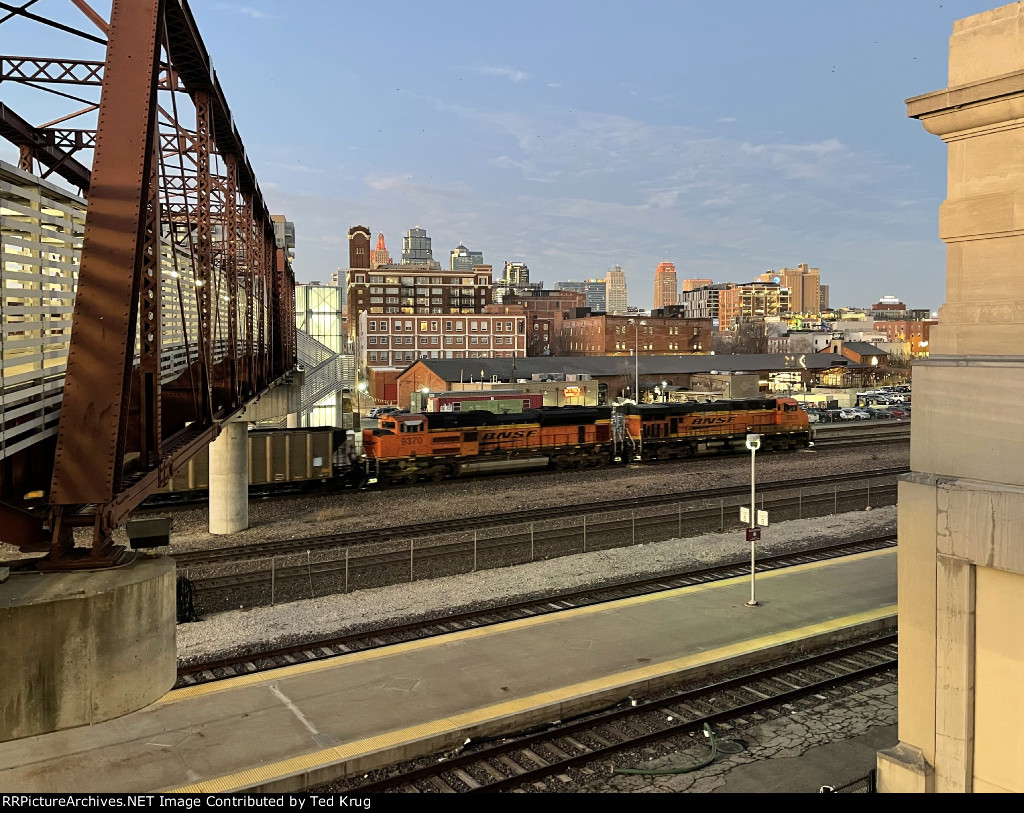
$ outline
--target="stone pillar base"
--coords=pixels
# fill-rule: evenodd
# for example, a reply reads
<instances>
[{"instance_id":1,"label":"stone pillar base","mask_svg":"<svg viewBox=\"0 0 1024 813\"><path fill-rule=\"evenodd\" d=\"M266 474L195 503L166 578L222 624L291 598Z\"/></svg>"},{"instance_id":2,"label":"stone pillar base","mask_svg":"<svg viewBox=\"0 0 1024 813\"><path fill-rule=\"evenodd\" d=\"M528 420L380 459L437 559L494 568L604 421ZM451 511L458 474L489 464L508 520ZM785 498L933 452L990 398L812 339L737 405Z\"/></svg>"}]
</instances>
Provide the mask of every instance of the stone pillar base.
<instances>
[{"instance_id":1,"label":"stone pillar base","mask_svg":"<svg viewBox=\"0 0 1024 813\"><path fill-rule=\"evenodd\" d=\"M896 747L877 752L877 793L934 793L934 769L926 761L920 749L915 746L900 742Z\"/></svg>"}]
</instances>

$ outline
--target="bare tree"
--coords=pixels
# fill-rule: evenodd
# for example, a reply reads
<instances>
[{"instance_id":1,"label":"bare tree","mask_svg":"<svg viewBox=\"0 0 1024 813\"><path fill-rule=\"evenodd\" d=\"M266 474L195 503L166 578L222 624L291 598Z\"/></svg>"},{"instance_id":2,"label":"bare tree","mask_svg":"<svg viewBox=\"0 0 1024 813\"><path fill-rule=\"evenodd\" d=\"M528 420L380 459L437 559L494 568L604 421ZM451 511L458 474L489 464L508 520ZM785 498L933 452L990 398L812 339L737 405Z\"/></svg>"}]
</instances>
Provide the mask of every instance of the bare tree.
<instances>
[{"instance_id":1,"label":"bare tree","mask_svg":"<svg viewBox=\"0 0 1024 813\"><path fill-rule=\"evenodd\" d=\"M768 328L764 320L753 320L739 323L736 330L737 336L735 353L764 354L768 352Z\"/></svg>"}]
</instances>

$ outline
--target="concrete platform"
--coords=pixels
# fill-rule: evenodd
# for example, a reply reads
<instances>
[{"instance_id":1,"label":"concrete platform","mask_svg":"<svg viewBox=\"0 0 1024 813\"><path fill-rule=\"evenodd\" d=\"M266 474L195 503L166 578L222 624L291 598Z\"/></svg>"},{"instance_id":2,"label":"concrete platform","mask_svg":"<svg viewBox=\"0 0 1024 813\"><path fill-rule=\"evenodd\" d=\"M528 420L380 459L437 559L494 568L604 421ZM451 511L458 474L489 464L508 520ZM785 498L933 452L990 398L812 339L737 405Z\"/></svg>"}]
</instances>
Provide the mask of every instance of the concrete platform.
<instances>
[{"instance_id":1,"label":"concrete platform","mask_svg":"<svg viewBox=\"0 0 1024 813\"><path fill-rule=\"evenodd\" d=\"M10 577L0 584L0 742L105 721L148 706L166 694L176 681L176 611L175 570L173 559L141 557L124 566L93 571L41 572L25 569L26 561L12 562Z\"/></svg>"},{"instance_id":2,"label":"concrete platform","mask_svg":"<svg viewBox=\"0 0 1024 813\"><path fill-rule=\"evenodd\" d=\"M572 715L688 677L704 676L813 647L822 640L895 624L896 554L890 549L758 575L759 608L746 608L750 580L740 578L514 622L172 692L151 707L99 725L0 744L0 791L32 792L177 790L190 792L283 791L299 789L462 743L466 738L508 731Z\"/></svg>"}]
</instances>

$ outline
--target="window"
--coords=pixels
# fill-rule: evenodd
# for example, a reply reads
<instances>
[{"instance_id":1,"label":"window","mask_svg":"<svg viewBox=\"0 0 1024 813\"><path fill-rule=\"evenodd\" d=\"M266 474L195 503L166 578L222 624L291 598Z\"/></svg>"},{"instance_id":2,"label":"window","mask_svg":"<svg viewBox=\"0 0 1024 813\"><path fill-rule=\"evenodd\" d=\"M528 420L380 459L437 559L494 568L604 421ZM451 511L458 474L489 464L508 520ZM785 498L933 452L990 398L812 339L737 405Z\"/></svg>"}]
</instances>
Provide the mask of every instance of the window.
<instances>
[{"instance_id":1,"label":"window","mask_svg":"<svg viewBox=\"0 0 1024 813\"><path fill-rule=\"evenodd\" d=\"M401 286L415 286L415 277L401 277Z\"/></svg>"},{"instance_id":2,"label":"window","mask_svg":"<svg viewBox=\"0 0 1024 813\"><path fill-rule=\"evenodd\" d=\"M383 276L371 275L370 280L371 283L381 284L381 283L385 282L385 278ZM363 281L361 278L359 281Z\"/></svg>"},{"instance_id":3,"label":"window","mask_svg":"<svg viewBox=\"0 0 1024 813\"><path fill-rule=\"evenodd\" d=\"M463 331L464 324L461 320L456 322L455 327L455 331L459 332Z\"/></svg>"},{"instance_id":4,"label":"window","mask_svg":"<svg viewBox=\"0 0 1024 813\"><path fill-rule=\"evenodd\" d=\"M387 336L381 336L379 342L380 345L387 345L389 340Z\"/></svg>"},{"instance_id":5,"label":"window","mask_svg":"<svg viewBox=\"0 0 1024 813\"><path fill-rule=\"evenodd\" d=\"M386 297L386 303L392 305L396 305L400 302L398 297ZM398 312L395 310L391 310L390 312Z\"/></svg>"},{"instance_id":6,"label":"window","mask_svg":"<svg viewBox=\"0 0 1024 813\"><path fill-rule=\"evenodd\" d=\"M374 320L372 320L368 322L368 330L371 331L376 331L377 329L377 322Z\"/></svg>"},{"instance_id":7,"label":"window","mask_svg":"<svg viewBox=\"0 0 1024 813\"><path fill-rule=\"evenodd\" d=\"M456 337L456 344L459 345L463 345L464 343L464 337L460 336Z\"/></svg>"},{"instance_id":8,"label":"window","mask_svg":"<svg viewBox=\"0 0 1024 813\"><path fill-rule=\"evenodd\" d=\"M405 323L405 330L411 332L413 329L413 322L410 320L406 320Z\"/></svg>"},{"instance_id":9,"label":"window","mask_svg":"<svg viewBox=\"0 0 1024 813\"><path fill-rule=\"evenodd\" d=\"M444 294L443 293L443 289L439 288L432 288L430 292L431 294L436 296Z\"/></svg>"},{"instance_id":10,"label":"window","mask_svg":"<svg viewBox=\"0 0 1024 813\"><path fill-rule=\"evenodd\" d=\"M464 286L472 286L474 283L474 277L467 277L465 278L461 278L461 284ZM471 291L473 289L470 289L470 293Z\"/></svg>"},{"instance_id":11,"label":"window","mask_svg":"<svg viewBox=\"0 0 1024 813\"><path fill-rule=\"evenodd\" d=\"M475 333L478 329L478 322L476 321L470 321L470 331Z\"/></svg>"},{"instance_id":12,"label":"window","mask_svg":"<svg viewBox=\"0 0 1024 813\"><path fill-rule=\"evenodd\" d=\"M384 289L380 287L371 287L370 289L370 293L373 294L382 294L384 293Z\"/></svg>"},{"instance_id":13,"label":"window","mask_svg":"<svg viewBox=\"0 0 1024 813\"><path fill-rule=\"evenodd\" d=\"M404 355L404 360L407 361L412 361L413 357L413 353L408 351L406 351Z\"/></svg>"},{"instance_id":14,"label":"window","mask_svg":"<svg viewBox=\"0 0 1024 813\"><path fill-rule=\"evenodd\" d=\"M419 330L424 333L427 329L428 322L424 320L421 320L419 324Z\"/></svg>"},{"instance_id":15,"label":"window","mask_svg":"<svg viewBox=\"0 0 1024 813\"><path fill-rule=\"evenodd\" d=\"M446 346L449 346L454 344L454 338L450 336L446 336L445 338L445 342L444 342Z\"/></svg>"},{"instance_id":16,"label":"window","mask_svg":"<svg viewBox=\"0 0 1024 813\"><path fill-rule=\"evenodd\" d=\"M394 331L399 332L402 330L402 324L400 320L396 320L393 327Z\"/></svg>"},{"instance_id":17,"label":"window","mask_svg":"<svg viewBox=\"0 0 1024 813\"><path fill-rule=\"evenodd\" d=\"M374 296L376 297L371 297L370 300L371 304L383 304L383 299L382 297L378 297Z\"/></svg>"},{"instance_id":18,"label":"window","mask_svg":"<svg viewBox=\"0 0 1024 813\"><path fill-rule=\"evenodd\" d=\"M375 336L370 336L368 339L368 344L371 345L375 345L377 342L377 337Z\"/></svg>"},{"instance_id":19,"label":"window","mask_svg":"<svg viewBox=\"0 0 1024 813\"><path fill-rule=\"evenodd\" d=\"M417 276L416 279L416 284L421 285L428 285L430 278L425 276Z\"/></svg>"},{"instance_id":20,"label":"window","mask_svg":"<svg viewBox=\"0 0 1024 813\"><path fill-rule=\"evenodd\" d=\"M486 337L481 337L480 340L480 344L484 346L488 346L489 344L489 339Z\"/></svg>"},{"instance_id":21,"label":"window","mask_svg":"<svg viewBox=\"0 0 1024 813\"><path fill-rule=\"evenodd\" d=\"M453 324L451 320L445 320L444 324L445 326L444 328L445 332L451 332L453 328Z\"/></svg>"},{"instance_id":22,"label":"window","mask_svg":"<svg viewBox=\"0 0 1024 813\"><path fill-rule=\"evenodd\" d=\"M431 320L430 325L430 330L435 333L438 329L439 323L437 320Z\"/></svg>"}]
</instances>

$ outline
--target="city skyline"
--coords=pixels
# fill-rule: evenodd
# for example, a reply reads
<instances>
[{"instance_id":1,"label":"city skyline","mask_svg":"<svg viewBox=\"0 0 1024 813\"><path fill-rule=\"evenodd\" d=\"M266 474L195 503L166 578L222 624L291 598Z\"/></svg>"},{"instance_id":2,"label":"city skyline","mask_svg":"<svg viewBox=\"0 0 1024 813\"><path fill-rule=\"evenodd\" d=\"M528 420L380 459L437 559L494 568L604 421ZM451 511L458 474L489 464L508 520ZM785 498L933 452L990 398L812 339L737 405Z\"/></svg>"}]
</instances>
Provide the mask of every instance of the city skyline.
<instances>
[{"instance_id":1,"label":"city skyline","mask_svg":"<svg viewBox=\"0 0 1024 813\"><path fill-rule=\"evenodd\" d=\"M616 4L595 1L582 15L575 6L524 1L511 16L499 7L440 2L427 9L407 2L386 2L362 21L345 4L315 0L283 8L269 0L196 4L193 9L269 206L297 224L296 271L299 280L326 279L346 262L347 228L358 222L386 235L396 255L400 236L419 223L445 253L464 241L497 267L505 260L526 262L536 280L586 279L618 264L625 270L634 305L653 305L652 270L662 261L674 262L679 277L746 281L767 270L809 262L829 280L833 305L858 305L889 294L934 310L945 300L945 248L938 237L938 208L945 195L945 147L906 116L905 99L946 85L948 38L955 20L993 7L989 0L905 1L898 16L883 3L669 4L643 1L626 16ZM49 53L57 41L34 29L18 45L26 53ZM42 110L11 88L10 105L29 120L46 121ZM460 48L440 48L458 30ZM18 154L7 145L0 158L15 163ZM252 53L275 54L254 68Z\"/></svg>"}]
</instances>

